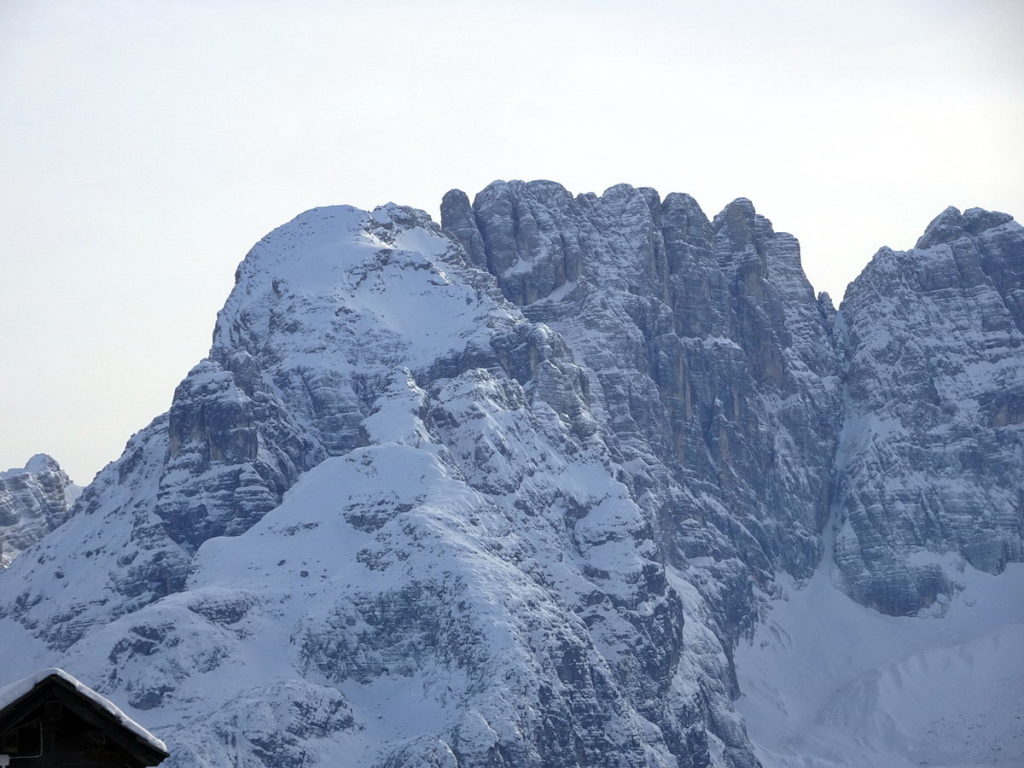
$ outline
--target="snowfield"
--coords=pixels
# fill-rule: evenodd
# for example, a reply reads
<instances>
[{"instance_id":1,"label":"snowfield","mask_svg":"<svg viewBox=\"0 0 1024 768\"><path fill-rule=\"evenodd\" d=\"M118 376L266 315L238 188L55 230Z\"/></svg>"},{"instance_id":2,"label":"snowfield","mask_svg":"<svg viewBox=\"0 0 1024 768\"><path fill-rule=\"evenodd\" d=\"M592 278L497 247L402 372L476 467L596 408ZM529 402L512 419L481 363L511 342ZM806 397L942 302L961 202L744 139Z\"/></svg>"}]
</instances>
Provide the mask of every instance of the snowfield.
<instances>
[{"instance_id":1,"label":"snowfield","mask_svg":"<svg viewBox=\"0 0 1024 768\"><path fill-rule=\"evenodd\" d=\"M770 602L752 640L742 641L736 651L737 671L743 695L736 703L765 768L905 768L925 766L948 768L1009 768L1020 765L1024 750L1024 564L1013 564L997 577L966 566L952 567L963 589L951 599L944 616L891 617L859 605L834 586L832 565L826 562L808 583L798 586L790 579L779 578L780 596Z\"/></svg>"}]
</instances>

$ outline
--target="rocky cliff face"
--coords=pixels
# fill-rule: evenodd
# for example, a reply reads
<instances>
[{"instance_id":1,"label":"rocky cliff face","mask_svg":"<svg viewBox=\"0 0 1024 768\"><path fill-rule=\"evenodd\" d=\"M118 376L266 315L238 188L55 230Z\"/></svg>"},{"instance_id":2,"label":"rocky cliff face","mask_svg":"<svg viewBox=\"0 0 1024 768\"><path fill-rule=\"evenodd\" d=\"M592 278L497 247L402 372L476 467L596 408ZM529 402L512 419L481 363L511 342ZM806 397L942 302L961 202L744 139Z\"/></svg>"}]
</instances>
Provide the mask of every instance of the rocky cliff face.
<instances>
[{"instance_id":1,"label":"rocky cliff face","mask_svg":"<svg viewBox=\"0 0 1024 768\"><path fill-rule=\"evenodd\" d=\"M493 272L505 296L564 337L593 383L591 402L614 437L613 445L637 494L646 494L658 527L661 555L679 568L700 568L698 582L720 614L719 626L728 646L753 620L753 586L767 586L777 568L807 577L819 558L819 535L828 516L834 453L841 420L840 355L833 340L834 312L827 297L816 298L801 269L798 244L791 235L776 233L747 200L736 200L710 222L691 197L672 193L662 201L654 190L617 186L600 196L573 196L551 182L497 182L479 193L471 207L462 192L449 192L442 207L442 224L478 265Z\"/></svg>"},{"instance_id":2,"label":"rocky cliff face","mask_svg":"<svg viewBox=\"0 0 1024 768\"><path fill-rule=\"evenodd\" d=\"M81 491L70 479L53 458L44 454L39 454L32 457L24 467L0 472L0 569L5 568L24 550L41 539L68 518L72 504Z\"/></svg>"},{"instance_id":3,"label":"rocky cliff face","mask_svg":"<svg viewBox=\"0 0 1024 768\"><path fill-rule=\"evenodd\" d=\"M1020 440L1021 229L999 215L970 212L933 226L915 253L878 255L837 313L826 296L816 297L801 270L797 243L739 199L710 221L691 198L624 186L575 198L553 182L497 182L470 201L456 190L445 197L440 228L421 212L401 207L315 209L274 231L248 253L217 322L211 353L179 385L170 411L139 433L85 492L71 520L0 577L0 646L18 648L12 671L61 663L156 729L172 748L172 765L545 766L753 766L758 763L731 700L739 693L731 654L738 639L752 630L778 571L805 580L833 542L846 589L858 600L891 613L912 612L954 589L956 579L929 559L950 552L990 571L1021 557L1019 479L999 485L1021 462ZM906 490L912 478L947 478L921 507Z\"/></svg>"},{"instance_id":4,"label":"rocky cliff face","mask_svg":"<svg viewBox=\"0 0 1024 768\"><path fill-rule=\"evenodd\" d=\"M840 311L847 343L845 423L839 460L835 553L848 592L859 601L888 613L909 614L946 598L956 587L955 561L961 556L973 567L991 573L1000 573L1008 562L1024 560L1024 312L1024 230L1007 215L972 209L962 214L951 207L934 220L911 252L880 251L848 291Z\"/></svg>"},{"instance_id":5,"label":"rocky cliff face","mask_svg":"<svg viewBox=\"0 0 1024 768\"><path fill-rule=\"evenodd\" d=\"M477 264L493 273L506 296L563 335L619 414L611 423L621 451L655 454L682 490L672 489L673 506L663 514L677 560L711 559L716 606L731 608L724 625L742 629L751 603L741 596L752 582L763 587L777 568L805 578L817 562L826 521L836 505L834 553L850 596L888 614L912 614L956 590L955 566L940 562L945 552L961 555L976 567L993 573L1022 558L1021 418L1024 233L1008 214L948 209L931 224L911 253L881 251L851 287L839 314L825 295L815 298L801 268L795 239L775 232L747 200L737 200L709 222L692 198L621 186L600 196L572 196L552 182L496 182L470 201L457 189L445 196L441 223ZM739 593L722 600L722 583Z\"/></svg>"}]
</instances>

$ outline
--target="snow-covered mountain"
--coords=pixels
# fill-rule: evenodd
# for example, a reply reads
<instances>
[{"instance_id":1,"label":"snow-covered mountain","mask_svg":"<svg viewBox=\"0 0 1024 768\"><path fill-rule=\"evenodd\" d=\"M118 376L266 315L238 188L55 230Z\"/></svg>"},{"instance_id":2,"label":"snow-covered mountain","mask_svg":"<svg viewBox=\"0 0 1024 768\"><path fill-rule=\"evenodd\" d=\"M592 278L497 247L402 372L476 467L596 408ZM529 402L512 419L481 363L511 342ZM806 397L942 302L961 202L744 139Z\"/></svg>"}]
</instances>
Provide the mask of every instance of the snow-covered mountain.
<instances>
[{"instance_id":1,"label":"snow-covered mountain","mask_svg":"<svg viewBox=\"0 0 1024 768\"><path fill-rule=\"evenodd\" d=\"M955 552L978 570L999 574L1009 562L1024 561L1024 236L1021 226L1005 214L972 209L962 214L952 207L934 219L911 252L882 249L849 288L841 312L847 349L845 415L837 466L836 560L847 592L862 603L896 615L913 613L956 592L958 577L934 553Z\"/></svg>"},{"instance_id":2,"label":"snow-covered mountain","mask_svg":"<svg viewBox=\"0 0 1024 768\"><path fill-rule=\"evenodd\" d=\"M53 458L44 454L37 454L30 458L24 467L0 471L0 569L6 568L20 552L38 541L68 518L71 506L82 490L68 476Z\"/></svg>"},{"instance_id":3,"label":"snow-covered mountain","mask_svg":"<svg viewBox=\"0 0 1024 768\"><path fill-rule=\"evenodd\" d=\"M139 432L84 493L71 518L0 575L0 647L9 648L11 678L40 666L63 665L168 741L174 766L754 766L781 753L762 728L779 718L769 692L781 690L750 642L767 653L789 614L776 607L807 584L886 622L946 622L903 615L959 611L976 567L993 574L1022 559L1024 232L1003 214L945 211L911 253L879 252L838 311L805 280L796 243L739 199L710 221L691 197L623 186L575 198L553 182L495 182L470 201L461 191L445 196L440 227L419 211L388 204L369 213L346 207L313 209L271 233L248 253L216 326L211 353L178 385L170 411ZM845 685L871 666L835 667L829 684ZM832 758L808 746L808 760Z\"/></svg>"}]
</instances>

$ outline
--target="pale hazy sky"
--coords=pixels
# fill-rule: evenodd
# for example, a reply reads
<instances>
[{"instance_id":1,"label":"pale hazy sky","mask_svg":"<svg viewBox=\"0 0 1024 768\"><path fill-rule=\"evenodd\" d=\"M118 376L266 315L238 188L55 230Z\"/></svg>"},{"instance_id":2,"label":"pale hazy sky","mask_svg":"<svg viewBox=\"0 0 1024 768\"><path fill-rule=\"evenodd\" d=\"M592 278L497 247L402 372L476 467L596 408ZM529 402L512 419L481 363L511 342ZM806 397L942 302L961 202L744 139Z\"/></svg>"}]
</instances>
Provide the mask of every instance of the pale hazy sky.
<instances>
[{"instance_id":1,"label":"pale hazy sky","mask_svg":"<svg viewBox=\"0 0 1024 768\"><path fill-rule=\"evenodd\" d=\"M455 186L472 194L496 178L555 179L577 194L623 182L694 194L710 217L735 196L749 197L777 228L797 234L812 284L836 298L880 245L909 248L931 218L946 206L983 206L1024 216L1024 3L1014 0L921 0L665 2L272 2L216 0L0 0L0 469L21 465L34 452L52 453L81 484L120 453L127 437L169 406L174 386L207 351L216 312L229 292L236 264L261 235L309 207L342 202L368 208L390 200L436 212L443 192Z\"/></svg>"}]
</instances>

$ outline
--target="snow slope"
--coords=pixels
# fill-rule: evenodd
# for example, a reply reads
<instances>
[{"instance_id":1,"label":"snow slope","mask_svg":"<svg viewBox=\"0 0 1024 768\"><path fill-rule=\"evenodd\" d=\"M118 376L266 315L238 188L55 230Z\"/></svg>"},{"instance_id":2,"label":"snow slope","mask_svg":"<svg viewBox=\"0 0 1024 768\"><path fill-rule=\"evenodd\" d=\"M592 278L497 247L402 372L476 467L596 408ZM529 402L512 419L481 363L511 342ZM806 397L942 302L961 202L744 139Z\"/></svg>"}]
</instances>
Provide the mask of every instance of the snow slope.
<instances>
[{"instance_id":1,"label":"snow slope","mask_svg":"<svg viewBox=\"0 0 1024 768\"><path fill-rule=\"evenodd\" d=\"M803 586L780 578L780 594L770 604L752 639L741 642L735 653L742 695L737 704L765 768L905 768L920 766L996 768L1019 766L1024 755L1024 565L1014 563L1000 577L986 574L953 557L944 565L958 575L964 587L951 601L945 616L892 617L857 604L833 585L834 567L828 562Z\"/></svg>"}]
</instances>

